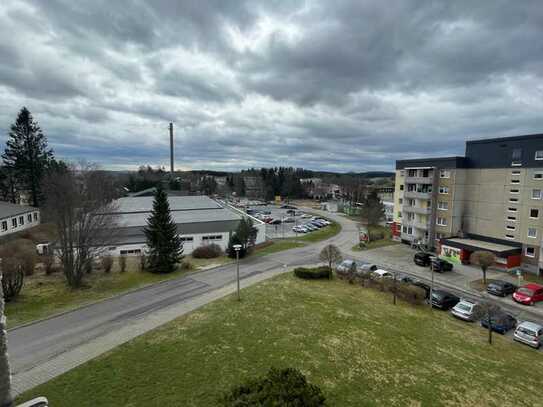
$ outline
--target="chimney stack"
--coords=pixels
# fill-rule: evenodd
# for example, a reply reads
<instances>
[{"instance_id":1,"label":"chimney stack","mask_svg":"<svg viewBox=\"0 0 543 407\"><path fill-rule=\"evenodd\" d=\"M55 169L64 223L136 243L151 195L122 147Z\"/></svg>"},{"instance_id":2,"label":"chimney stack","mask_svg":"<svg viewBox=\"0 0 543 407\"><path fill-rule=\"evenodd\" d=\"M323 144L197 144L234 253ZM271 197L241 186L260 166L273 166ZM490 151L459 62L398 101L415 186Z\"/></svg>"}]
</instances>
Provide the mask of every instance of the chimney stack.
<instances>
[{"instance_id":1,"label":"chimney stack","mask_svg":"<svg viewBox=\"0 0 543 407\"><path fill-rule=\"evenodd\" d=\"M174 150L173 131L173 124L171 121L169 125L170 141L170 168L172 178L174 174Z\"/></svg>"}]
</instances>

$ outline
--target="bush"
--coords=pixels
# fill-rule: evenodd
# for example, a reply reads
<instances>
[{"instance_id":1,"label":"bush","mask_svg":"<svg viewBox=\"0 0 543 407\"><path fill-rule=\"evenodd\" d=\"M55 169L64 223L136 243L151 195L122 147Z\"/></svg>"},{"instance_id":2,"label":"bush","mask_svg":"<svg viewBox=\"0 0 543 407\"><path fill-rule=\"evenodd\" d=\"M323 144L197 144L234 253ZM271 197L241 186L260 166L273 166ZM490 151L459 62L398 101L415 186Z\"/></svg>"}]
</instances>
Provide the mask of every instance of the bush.
<instances>
[{"instance_id":1,"label":"bush","mask_svg":"<svg viewBox=\"0 0 543 407\"><path fill-rule=\"evenodd\" d=\"M145 254L142 253L139 257L140 271L144 271L146 268L146 263L147 263Z\"/></svg>"},{"instance_id":2,"label":"bush","mask_svg":"<svg viewBox=\"0 0 543 407\"><path fill-rule=\"evenodd\" d=\"M385 234L383 231L379 230L370 230L368 234L369 234L369 238L371 242L372 241L381 240L385 238Z\"/></svg>"},{"instance_id":3,"label":"bush","mask_svg":"<svg viewBox=\"0 0 543 407\"><path fill-rule=\"evenodd\" d=\"M53 255L42 255L41 258L45 273L47 275L53 274L56 270L57 271L55 268L55 259Z\"/></svg>"},{"instance_id":4,"label":"bush","mask_svg":"<svg viewBox=\"0 0 543 407\"><path fill-rule=\"evenodd\" d=\"M294 269L294 275L299 278L306 279L329 279L331 275L331 269L327 266L321 266L314 268L309 268L299 267Z\"/></svg>"},{"instance_id":5,"label":"bush","mask_svg":"<svg viewBox=\"0 0 543 407\"><path fill-rule=\"evenodd\" d=\"M192 270L193 268L193 264L186 260L182 260L179 266L180 270L186 271L188 270Z\"/></svg>"},{"instance_id":6,"label":"bush","mask_svg":"<svg viewBox=\"0 0 543 407\"><path fill-rule=\"evenodd\" d=\"M267 375L261 378L249 380L242 384L235 386L218 400L221 405L226 407L273 406L291 406L318 407L325 406L325 398L321 390L318 386L308 383L305 377L299 370L291 368L281 369L271 368Z\"/></svg>"},{"instance_id":7,"label":"bush","mask_svg":"<svg viewBox=\"0 0 543 407\"><path fill-rule=\"evenodd\" d=\"M33 242L27 239L16 239L0 245L0 258L4 259L4 261L12 261L16 268L20 268L26 276L33 275L37 259L36 248Z\"/></svg>"},{"instance_id":8,"label":"bush","mask_svg":"<svg viewBox=\"0 0 543 407\"><path fill-rule=\"evenodd\" d=\"M397 292L398 298L399 298L414 305L420 305L425 303L426 297L426 293L424 289L410 284L400 284Z\"/></svg>"},{"instance_id":9,"label":"bush","mask_svg":"<svg viewBox=\"0 0 543 407\"><path fill-rule=\"evenodd\" d=\"M200 258L207 259L219 257L223 255L223 252L220 246L216 244L211 244L207 245L201 246L193 250L192 255L195 258Z\"/></svg>"},{"instance_id":10,"label":"bush","mask_svg":"<svg viewBox=\"0 0 543 407\"><path fill-rule=\"evenodd\" d=\"M23 287L25 274L21 265L16 259L12 258L8 258L3 262L2 267L2 285L4 296L5 301L9 302L17 297L21 291Z\"/></svg>"},{"instance_id":11,"label":"bush","mask_svg":"<svg viewBox=\"0 0 543 407\"><path fill-rule=\"evenodd\" d=\"M119 265L119 269L121 273L124 273L126 270L127 262L127 258L125 255L121 255L118 259Z\"/></svg>"},{"instance_id":12,"label":"bush","mask_svg":"<svg viewBox=\"0 0 543 407\"><path fill-rule=\"evenodd\" d=\"M236 252L234 248L234 245L240 244L241 245L242 243L237 234L235 234L231 236L231 237L228 244L227 253L228 257L236 259ZM244 258L247 253L246 249L242 247L239 251L239 258Z\"/></svg>"},{"instance_id":13,"label":"bush","mask_svg":"<svg viewBox=\"0 0 543 407\"><path fill-rule=\"evenodd\" d=\"M106 256L102 256L100 259L100 263L104 273L110 273L112 269L113 263L113 259L111 256L107 255Z\"/></svg>"}]
</instances>

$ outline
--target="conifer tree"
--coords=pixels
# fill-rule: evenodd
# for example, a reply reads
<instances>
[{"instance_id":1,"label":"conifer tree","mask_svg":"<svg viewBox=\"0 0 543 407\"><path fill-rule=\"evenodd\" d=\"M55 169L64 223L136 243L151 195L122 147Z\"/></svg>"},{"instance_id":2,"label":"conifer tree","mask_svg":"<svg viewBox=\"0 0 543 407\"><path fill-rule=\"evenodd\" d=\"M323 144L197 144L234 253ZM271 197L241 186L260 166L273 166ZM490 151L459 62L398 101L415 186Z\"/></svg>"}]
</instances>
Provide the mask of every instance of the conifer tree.
<instances>
[{"instance_id":1,"label":"conifer tree","mask_svg":"<svg viewBox=\"0 0 543 407\"><path fill-rule=\"evenodd\" d=\"M147 268L154 273L169 273L175 271L176 265L182 258L183 247L182 242L178 234L176 225L172 218L168 201L167 194L160 185L156 191L153 204L153 209L144 232L147 239L147 244L149 251L147 257Z\"/></svg>"},{"instance_id":2,"label":"conifer tree","mask_svg":"<svg viewBox=\"0 0 543 407\"><path fill-rule=\"evenodd\" d=\"M27 108L23 107L19 113L15 122L11 127L5 150L2 156L5 167L13 172L18 185L29 192L31 205L38 207L43 201L41 186L42 180L49 162L53 156L52 150L48 148L47 140L37 122L35 122L31 114Z\"/></svg>"}]
</instances>

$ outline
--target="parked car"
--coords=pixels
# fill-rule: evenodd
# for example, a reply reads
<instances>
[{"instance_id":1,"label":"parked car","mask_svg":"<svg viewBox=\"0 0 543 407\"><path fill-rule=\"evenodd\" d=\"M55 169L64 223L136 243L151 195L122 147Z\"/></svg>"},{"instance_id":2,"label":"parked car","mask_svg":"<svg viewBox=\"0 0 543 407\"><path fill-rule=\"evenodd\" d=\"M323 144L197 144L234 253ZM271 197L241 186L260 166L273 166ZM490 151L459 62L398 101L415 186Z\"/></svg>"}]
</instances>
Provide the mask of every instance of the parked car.
<instances>
[{"instance_id":1,"label":"parked car","mask_svg":"<svg viewBox=\"0 0 543 407\"><path fill-rule=\"evenodd\" d=\"M543 286L535 283L530 283L518 288L513 294L513 299L517 302L526 305L532 305L536 302L543 301Z\"/></svg>"},{"instance_id":2,"label":"parked car","mask_svg":"<svg viewBox=\"0 0 543 407\"><path fill-rule=\"evenodd\" d=\"M336 267L336 271L340 274L346 274L350 272L353 268L353 264L356 265L355 275L361 276L370 272L377 269L377 266L370 264L363 263L359 261L355 260L348 259L343 261Z\"/></svg>"},{"instance_id":3,"label":"parked car","mask_svg":"<svg viewBox=\"0 0 543 407\"><path fill-rule=\"evenodd\" d=\"M330 225L331 223L331 222L325 219L320 218L318 219L317 220L325 224L326 225Z\"/></svg>"},{"instance_id":4,"label":"parked car","mask_svg":"<svg viewBox=\"0 0 543 407\"><path fill-rule=\"evenodd\" d=\"M492 330L501 334L504 334L515 327L518 321L512 316L502 311L496 311L491 314L490 319L490 325ZM480 322L482 327L488 329L489 325L488 317L483 316Z\"/></svg>"},{"instance_id":5,"label":"parked car","mask_svg":"<svg viewBox=\"0 0 543 407\"><path fill-rule=\"evenodd\" d=\"M425 292L425 298L428 299L429 299L431 287L426 283L422 281L415 278L411 278L412 280L410 284L411 284L416 287L422 288Z\"/></svg>"},{"instance_id":6,"label":"parked car","mask_svg":"<svg viewBox=\"0 0 543 407\"><path fill-rule=\"evenodd\" d=\"M296 220L292 217L286 217L283 219L283 223L294 223L295 221Z\"/></svg>"},{"instance_id":7,"label":"parked car","mask_svg":"<svg viewBox=\"0 0 543 407\"><path fill-rule=\"evenodd\" d=\"M467 321L472 322L476 320L480 317L481 306L477 303L468 300L462 299L451 309L451 314L456 317L463 320Z\"/></svg>"},{"instance_id":8,"label":"parked car","mask_svg":"<svg viewBox=\"0 0 543 407\"><path fill-rule=\"evenodd\" d=\"M319 229L315 226L309 223L307 223L303 225L303 226L311 231L315 231Z\"/></svg>"},{"instance_id":9,"label":"parked car","mask_svg":"<svg viewBox=\"0 0 543 407\"><path fill-rule=\"evenodd\" d=\"M281 219L273 219L268 223L275 225L281 224L282 223Z\"/></svg>"},{"instance_id":10,"label":"parked car","mask_svg":"<svg viewBox=\"0 0 543 407\"><path fill-rule=\"evenodd\" d=\"M416 265L425 267L429 266L431 262L431 258L436 257L430 253L422 252L415 253L413 260Z\"/></svg>"},{"instance_id":11,"label":"parked car","mask_svg":"<svg viewBox=\"0 0 543 407\"><path fill-rule=\"evenodd\" d=\"M487 286L487 291L489 294L504 297L510 294L514 293L517 288L515 285L509 282L501 280L497 280L490 282Z\"/></svg>"},{"instance_id":12,"label":"parked car","mask_svg":"<svg viewBox=\"0 0 543 407\"><path fill-rule=\"evenodd\" d=\"M302 226L296 226L292 228L292 232L293 231L296 233L306 233L310 232L310 230Z\"/></svg>"},{"instance_id":13,"label":"parked car","mask_svg":"<svg viewBox=\"0 0 543 407\"><path fill-rule=\"evenodd\" d=\"M526 321L519 324L516 329L513 337L515 341L521 342L537 349L540 347L543 341L543 326L529 321Z\"/></svg>"},{"instance_id":14,"label":"parked car","mask_svg":"<svg viewBox=\"0 0 543 407\"><path fill-rule=\"evenodd\" d=\"M433 258L431 261L431 266L434 272L441 272L452 271L453 269L453 264L445 260L437 258Z\"/></svg>"},{"instance_id":15,"label":"parked car","mask_svg":"<svg viewBox=\"0 0 543 407\"><path fill-rule=\"evenodd\" d=\"M290 209L286 211L286 214L290 215L295 216L296 212L294 209Z\"/></svg>"},{"instance_id":16,"label":"parked car","mask_svg":"<svg viewBox=\"0 0 543 407\"><path fill-rule=\"evenodd\" d=\"M286 204L281 206L280 205L280 209L291 209L295 210L299 208L296 207L291 205Z\"/></svg>"},{"instance_id":17,"label":"parked car","mask_svg":"<svg viewBox=\"0 0 543 407\"><path fill-rule=\"evenodd\" d=\"M393 274L391 272L381 269L375 269L377 270L373 270L371 275L376 279L393 278Z\"/></svg>"},{"instance_id":18,"label":"parked car","mask_svg":"<svg viewBox=\"0 0 543 407\"><path fill-rule=\"evenodd\" d=\"M432 306L443 310L447 310L455 306L460 300L457 296L444 290L438 289L434 289L432 292L432 298L431 300Z\"/></svg>"},{"instance_id":19,"label":"parked car","mask_svg":"<svg viewBox=\"0 0 543 407\"><path fill-rule=\"evenodd\" d=\"M401 274L397 274L397 279L398 281L403 283L410 284L414 283L416 280L416 279L409 275L400 273Z\"/></svg>"},{"instance_id":20,"label":"parked car","mask_svg":"<svg viewBox=\"0 0 543 407\"><path fill-rule=\"evenodd\" d=\"M305 213L301 215L301 218L306 219L311 218L311 215L307 214L306 215Z\"/></svg>"},{"instance_id":21,"label":"parked car","mask_svg":"<svg viewBox=\"0 0 543 407\"><path fill-rule=\"evenodd\" d=\"M308 222L312 225L320 229L320 228L324 227L322 226L325 226L317 221L311 221L313 222Z\"/></svg>"},{"instance_id":22,"label":"parked car","mask_svg":"<svg viewBox=\"0 0 543 407\"><path fill-rule=\"evenodd\" d=\"M316 220L311 222L311 223L315 224L321 227L324 227L328 225L323 221L321 220Z\"/></svg>"}]
</instances>

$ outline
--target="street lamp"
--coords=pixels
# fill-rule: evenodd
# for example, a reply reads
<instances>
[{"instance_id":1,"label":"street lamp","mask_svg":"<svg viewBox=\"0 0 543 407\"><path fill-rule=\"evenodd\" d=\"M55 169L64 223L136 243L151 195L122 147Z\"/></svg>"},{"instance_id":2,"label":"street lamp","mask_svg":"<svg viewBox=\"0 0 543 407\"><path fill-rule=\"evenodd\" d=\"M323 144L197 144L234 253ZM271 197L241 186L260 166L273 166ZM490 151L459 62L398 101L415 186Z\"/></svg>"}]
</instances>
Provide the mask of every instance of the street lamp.
<instances>
[{"instance_id":1,"label":"street lamp","mask_svg":"<svg viewBox=\"0 0 543 407\"><path fill-rule=\"evenodd\" d=\"M241 299L240 294L240 287L239 268L239 253L242 247L240 244L234 244L233 247L236 253L237 267L237 274L236 272L237 280L237 293L238 301L242 300Z\"/></svg>"}]
</instances>

